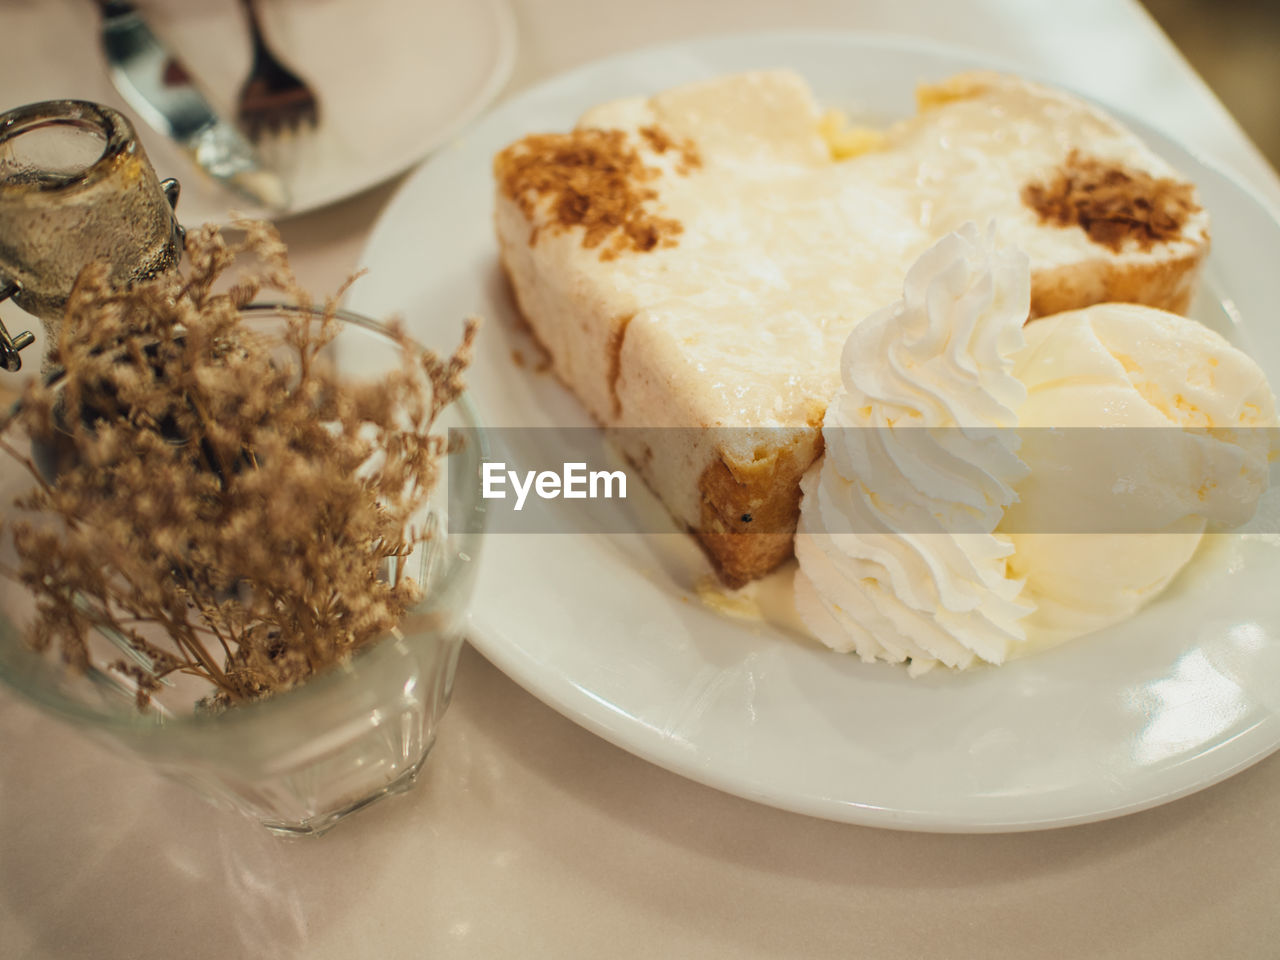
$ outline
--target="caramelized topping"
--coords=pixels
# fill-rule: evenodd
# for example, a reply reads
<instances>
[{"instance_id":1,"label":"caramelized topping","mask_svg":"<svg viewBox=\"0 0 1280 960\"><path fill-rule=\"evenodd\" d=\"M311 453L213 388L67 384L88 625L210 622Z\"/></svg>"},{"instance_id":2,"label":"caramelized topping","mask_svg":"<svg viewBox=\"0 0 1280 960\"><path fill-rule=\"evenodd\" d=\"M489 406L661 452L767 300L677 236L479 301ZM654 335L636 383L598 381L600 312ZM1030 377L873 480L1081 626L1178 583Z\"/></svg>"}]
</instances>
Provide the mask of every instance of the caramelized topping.
<instances>
[{"instance_id":1,"label":"caramelized topping","mask_svg":"<svg viewBox=\"0 0 1280 960\"><path fill-rule=\"evenodd\" d=\"M547 200L548 221L532 230L529 245L535 245L541 228L560 232L576 226L584 227L583 248L601 247L600 259L609 261L625 251L647 252L656 248L674 246L683 228L679 221L654 214L648 207L658 193L646 184L658 177L661 171L645 164L622 130L579 129L567 134L532 135L506 148L495 157L494 170L502 190L532 222L541 203ZM691 141L678 144L657 127L646 127L640 132L655 154L674 148L681 150L682 161L676 172L683 174L701 163Z\"/></svg>"},{"instance_id":2,"label":"caramelized topping","mask_svg":"<svg viewBox=\"0 0 1280 960\"><path fill-rule=\"evenodd\" d=\"M1118 164L1081 156L1078 150L1072 150L1064 164L1057 170L1049 183L1029 183L1022 190L1022 202L1037 212L1042 222L1064 227L1080 226L1094 242L1118 253L1129 239L1133 239L1143 251L1179 235L1189 216L1200 209L1193 199L1193 187L1189 184L1128 169Z\"/></svg>"},{"instance_id":3,"label":"caramelized topping","mask_svg":"<svg viewBox=\"0 0 1280 960\"><path fill-rule=\"evenodd\" d=\"M653 151L658 154L664 154L668 149L677 148L680 153L680 162L676 169L678 174L687 175L692 170L701 166L701 159L696 147L692 140L686 139L677 144L666 131L657 126L640 127L640 133L645 139Z\"/></svg>"}]
</instances>

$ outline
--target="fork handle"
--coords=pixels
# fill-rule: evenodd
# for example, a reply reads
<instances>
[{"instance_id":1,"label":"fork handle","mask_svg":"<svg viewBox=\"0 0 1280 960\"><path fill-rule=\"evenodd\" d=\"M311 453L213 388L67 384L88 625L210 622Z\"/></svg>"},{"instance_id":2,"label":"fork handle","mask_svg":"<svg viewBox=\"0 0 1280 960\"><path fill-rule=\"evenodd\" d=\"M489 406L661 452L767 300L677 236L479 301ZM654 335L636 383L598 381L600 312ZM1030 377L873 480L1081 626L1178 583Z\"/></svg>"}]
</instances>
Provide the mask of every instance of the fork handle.
<instances>
[{"instance_id":1,"label":"fork handle","mask_svg":"<svg viewBox=\"0 0 1280 960\"><path fill-rule=\"evenodd\" d=\"M133 4L122 0L96 0L99 9L105 19L115 17L125 16L136 13L136 9Z\"/></svg>"},{"instance_id":2,"label":"fork handle","mask_svg":"<svg viewBox=\"0 0 1280 960\"><path fill-rule=\"evenodd\" d=\"M258 12L254 0L240 0L240 4L247 19L254 48L255 56L266 51L266 44Z\"/></svg>"},{"instance_id":3,"label":"fork handle","mask_svg":"<svg viewBox=\"0 0 1280 960\"><path fill-rule=\"evenodd\" d=\"M241 5L245 14L249 29L252 48L252 62L254 71L272 62L274 58L268 47L255 3L251 0L241 0Z\"/></svg>"}]
</instances>

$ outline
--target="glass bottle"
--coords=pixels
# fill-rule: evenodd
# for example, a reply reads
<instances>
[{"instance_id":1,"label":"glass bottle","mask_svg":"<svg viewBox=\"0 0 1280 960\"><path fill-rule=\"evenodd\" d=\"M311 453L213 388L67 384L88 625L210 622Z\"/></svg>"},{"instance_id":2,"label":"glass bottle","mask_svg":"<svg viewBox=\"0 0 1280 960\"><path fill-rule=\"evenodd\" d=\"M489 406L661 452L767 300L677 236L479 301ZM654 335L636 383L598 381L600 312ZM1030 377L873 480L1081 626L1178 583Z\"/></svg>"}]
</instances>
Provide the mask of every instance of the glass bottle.
<instances>
[{"instance_id":1,"label":"glass bottle","mask_svg":"<svg viewBox=\"0 0 1280 960\"><path fill-rule=\"evenodd\" d=\"M82 101L56 100L23 106L0 115L0 301L9 298L42 321L50 344L76 278L84 267L95 260L109 263L112 281L123 286L175 266L181 257L183 233L174 213L179 187L176 180L159 181L128 120L110 107ZM11 336L0 323L0 365L13 372L21 366L20 351L35 340L28 331Z\"/></svg>"}]
</instances>

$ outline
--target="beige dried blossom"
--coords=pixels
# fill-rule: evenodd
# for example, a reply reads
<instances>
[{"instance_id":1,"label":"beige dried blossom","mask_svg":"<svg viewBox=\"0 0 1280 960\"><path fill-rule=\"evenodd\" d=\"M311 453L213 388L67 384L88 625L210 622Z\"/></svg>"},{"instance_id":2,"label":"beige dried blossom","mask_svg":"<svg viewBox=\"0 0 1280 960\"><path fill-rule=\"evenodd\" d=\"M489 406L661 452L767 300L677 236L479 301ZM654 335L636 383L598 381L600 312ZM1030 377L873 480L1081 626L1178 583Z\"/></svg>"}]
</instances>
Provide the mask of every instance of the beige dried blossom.
<instances>
[{"instance_id":1,"label":"beige dried blossom","mask_svg":"<svg viewBox=\"0 0 1280 960\"><path fill-rule=\"evenodd\" d=\"M31 589L38 607L27 637L36 650L54 650L74 670L88 667L91 631L109 630L150 663L150 670L122 660L98 666L132 679L144 706L162 678L175 673L198 675L215 686L210 702L232 704L290 688L392 630L419 593L412 579L387 574L424 536L410 526L436 481L445 440L429 432L440 411L459 396L477 325L469 319L458 351L446 359L418 349L393 325L402 364L375 384L340 381L320 356L337 331L336 294L314 313L297 313L274 342L247 323L240 309L266 290L301 307L313 306L289 267L284 245L269 224L247 223L244 240L233 244L212 226L189 234L183 269L121 292L109 286L105 269L87 268L70 299L51 358L66 372L55 383L32 382L3 426L3 448L30 472L35 486L14 505L28 515L9 523L19 563L7 572ZM220 293L218 283L250 257L257 262ZM44 457L40 465L13 443L23 433Z\"/></svg>"}]
</instances>

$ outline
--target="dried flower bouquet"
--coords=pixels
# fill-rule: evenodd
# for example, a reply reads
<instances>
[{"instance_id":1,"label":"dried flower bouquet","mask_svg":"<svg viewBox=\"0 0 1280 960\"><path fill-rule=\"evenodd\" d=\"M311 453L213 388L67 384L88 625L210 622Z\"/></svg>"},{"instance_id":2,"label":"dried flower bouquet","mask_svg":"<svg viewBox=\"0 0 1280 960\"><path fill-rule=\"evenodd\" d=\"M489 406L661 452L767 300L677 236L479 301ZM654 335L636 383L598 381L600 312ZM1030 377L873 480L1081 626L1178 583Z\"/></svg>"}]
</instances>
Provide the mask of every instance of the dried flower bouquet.
<instances>
[{"instance_id":1,"label":"dried flower bouquet","mask_svg":"<svg viewBox=\"0 0 1280 960\"><path fill-rule=\"evenodd\" d=\"M3 425L2 448L29 472L34 486L14 505L22 515L8 519L17 561L2 571L26 585L37 601L27 640L39 651L56 651L73 670L95 666L132 679L142 708L166 676L191 675L209 683L205 706L226 706L290 688L393 630L420 591L400 563L427 535L418 519L436 479L446 441L430 430L440 411L457 398L477 327L468 320L459 349L447 359L418 349L393 326L401 366L375 383L345 381L324 361L323 350L336 333L336 294L316 309L299 286L278 235L266 224L243 224L244 240L233 244L211 227L189 235L183 269L122 292L109 287L104 269L86 269L69 303L51 357L64 373L50 382L32 382ZM242 309L266 290L299 307L272 335L252 327ZM105 632L139 656L96 662L90 641L95 631ZM29 436L35 457L14 442L15 433Z\"/></svg>"}]
</instances>

